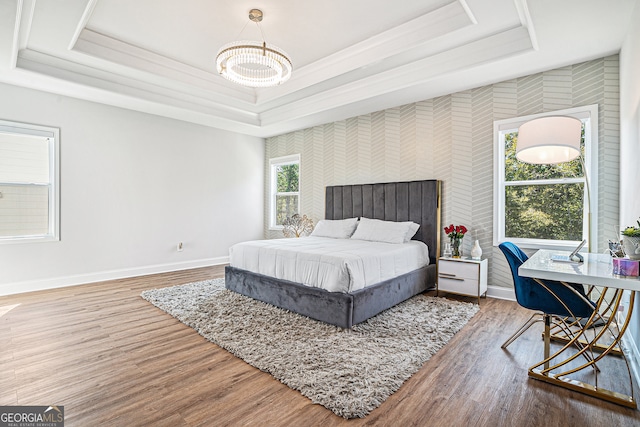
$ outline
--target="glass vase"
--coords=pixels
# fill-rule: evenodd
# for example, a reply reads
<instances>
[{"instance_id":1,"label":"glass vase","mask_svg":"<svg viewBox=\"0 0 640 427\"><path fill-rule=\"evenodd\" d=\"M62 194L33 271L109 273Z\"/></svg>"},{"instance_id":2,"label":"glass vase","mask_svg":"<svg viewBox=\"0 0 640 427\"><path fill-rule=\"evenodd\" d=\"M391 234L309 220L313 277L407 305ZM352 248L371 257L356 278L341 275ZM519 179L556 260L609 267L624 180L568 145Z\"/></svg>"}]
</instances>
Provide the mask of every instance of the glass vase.
<instances>
[{"instance_id":1,"label":"glass vase","mask_svg":"<svg viewBox=\"0 0 640 427\"><path fill-rule=\"evenodd\" d=\"M448 258L450 258L452 255L452 250L451 243L447 242L446 241L445 245L443 257Z\"/></svg>"},{"instance_id":2,"label":"glass vase","mask_svg":"<svg viewBox=\"0 0 640 427\"><path fill-rule=\"evenodd\" d=\"M458 238L451 238L452 256L454 258L461 258L462 256L462 242L463 238L462 237Z\"/></svg>"}]
</instances>

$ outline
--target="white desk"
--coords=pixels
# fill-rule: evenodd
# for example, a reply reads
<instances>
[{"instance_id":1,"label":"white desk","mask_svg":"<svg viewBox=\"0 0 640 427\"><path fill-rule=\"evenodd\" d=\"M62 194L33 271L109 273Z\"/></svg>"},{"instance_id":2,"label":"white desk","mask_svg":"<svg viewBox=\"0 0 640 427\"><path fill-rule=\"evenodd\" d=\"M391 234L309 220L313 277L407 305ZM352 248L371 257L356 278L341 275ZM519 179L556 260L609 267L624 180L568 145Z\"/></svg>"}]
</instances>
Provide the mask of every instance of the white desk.
<instances>
[{"instance_id":1,"label":"white desk","mask_svg":"<svg viewBox=\"0 0 640 427\"><path fill-rule=\"evenodd\" d=\"M539 250L518 269L521 276L584 284L635 291L640 291L640 278L634 277L617 276L612 274L613 268L611 256L605 254L581 253L584 257L584 263L572 263L552 261L551 256L557 254L567 255L570 253L547 250Z\"/></svg>"},{"instance_id":2,"label":"white desk","mask_svg":"<svg viewBox=\"0 0 640 427\"><path fill-rule=\"evenodd\" d=\"M608 354L617 354L624 358L624 354L620 351L619 343L627 327L633 310L635 291L640 291L640 278L613 275L611 256L604 254L584 254L584 263L566 263L551 260L551 255L556 254L568 255L568 253L548 250L540 250L519 267L519 276L558 281L564 283L580 283L594 287L599 291L594 315L586 321L585 327L574 335L564 338L565 345L553 355L549 355L549 345L550 335L549 328L545 327L545 359L528 369L530 377L594 396L605 400L633 408L637 407L633 394L631 374L629 376L631 395L627 395L571 379L568 375L587 368L594 368L596 363ZM616 318L624 289L632 291L626 318L619 325ZM577 368L567 368L568 364L581 355L592 359ZM607 332L612 334L614 338L612 343L605 345L598 344L598 339L604 336ZM588 337L585 331L599 320L604 321L604 326L594 328L593 337ZM576 347L582 350L571 353ZM589 298L595 302L594 293Z\"/></svg>"}]
</instances>

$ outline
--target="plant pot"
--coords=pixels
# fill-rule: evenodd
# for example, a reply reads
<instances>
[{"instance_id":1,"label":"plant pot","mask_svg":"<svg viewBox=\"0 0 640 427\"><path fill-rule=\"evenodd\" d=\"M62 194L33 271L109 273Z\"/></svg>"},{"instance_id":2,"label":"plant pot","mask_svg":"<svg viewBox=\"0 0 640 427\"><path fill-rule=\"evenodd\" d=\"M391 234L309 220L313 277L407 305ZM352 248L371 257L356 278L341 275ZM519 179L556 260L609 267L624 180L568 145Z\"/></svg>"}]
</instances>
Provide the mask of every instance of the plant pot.
<instances>
[{"instance_id":1,"label":"plant pot","mask_svg":"<svg viewBox=\"0 0 640 427\"><path fill-rule=\"evenodd\" d=\"M627 236L623 235L622 238L622 244L624 251L629 258L635 260L640 260L640 237L631 236Z\"/></svg>"}]
</instances>

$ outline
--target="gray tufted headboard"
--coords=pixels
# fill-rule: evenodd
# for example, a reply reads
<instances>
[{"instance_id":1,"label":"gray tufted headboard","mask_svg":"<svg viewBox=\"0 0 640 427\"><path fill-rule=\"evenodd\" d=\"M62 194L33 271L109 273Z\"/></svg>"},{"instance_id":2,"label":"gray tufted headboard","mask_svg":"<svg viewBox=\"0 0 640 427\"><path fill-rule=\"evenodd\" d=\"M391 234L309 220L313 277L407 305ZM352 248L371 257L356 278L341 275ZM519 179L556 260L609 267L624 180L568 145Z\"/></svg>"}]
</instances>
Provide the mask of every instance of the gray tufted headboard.
<instances>
[{"instance_id":1,"label":"gray tufted headboard","mask_svg":"<svg viewBox=\"0 0 640 427\"><path fill-rule=\"evenodd\" d=\"M440 254L440 199L441 181L437 180L418 181L334 186L326 186L325 209L325 219L342 219L356 217L362 217L392 221L412 221L421 225L413 239L424 242L429 248L430 262L435 263Z\"/></svg>"}]
</instances>

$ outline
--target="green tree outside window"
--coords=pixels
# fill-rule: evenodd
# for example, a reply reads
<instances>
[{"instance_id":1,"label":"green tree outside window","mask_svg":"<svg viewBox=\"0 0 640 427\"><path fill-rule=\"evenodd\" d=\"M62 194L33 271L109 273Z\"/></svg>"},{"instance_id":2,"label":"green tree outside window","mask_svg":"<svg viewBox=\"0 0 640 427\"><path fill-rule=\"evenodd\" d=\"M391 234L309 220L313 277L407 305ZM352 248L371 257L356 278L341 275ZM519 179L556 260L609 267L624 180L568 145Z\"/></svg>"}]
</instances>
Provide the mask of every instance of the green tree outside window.
<instances>
[{"instance_id":1,"label":"green tree outside window","mask_svg":"<svg viewBox=\"0 0 640 427\"><path fill-rule=\"evenodd\" d=\"M293 163L291 164L277 165L275 170L276 174L275 217L276 221L276 225L282 225L286 218L298 213L299 199L299 163Z\"/></svg>"},{"instance_id":2,"label":"green tree outside window","mask_svg":"<svg viewBox=\"0 0 640 427\"><path fill-rule=\"evenodd\" d=\"M582 241L583 230L584 182L560 183L556 181L565 178L583 178L584 174L579 160L553 165L537 165L520 162L516 158L517 132L505 133L505 238L519 238ZM584 153L584 126L581 144Z\"/></svg>"}]
</instances>

